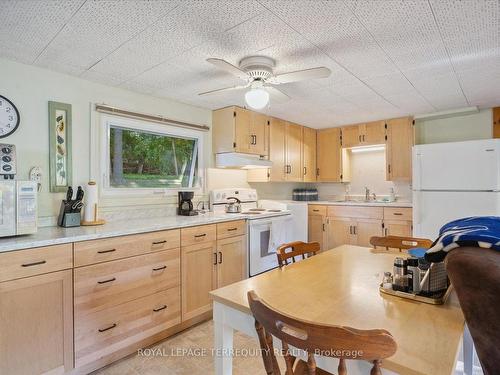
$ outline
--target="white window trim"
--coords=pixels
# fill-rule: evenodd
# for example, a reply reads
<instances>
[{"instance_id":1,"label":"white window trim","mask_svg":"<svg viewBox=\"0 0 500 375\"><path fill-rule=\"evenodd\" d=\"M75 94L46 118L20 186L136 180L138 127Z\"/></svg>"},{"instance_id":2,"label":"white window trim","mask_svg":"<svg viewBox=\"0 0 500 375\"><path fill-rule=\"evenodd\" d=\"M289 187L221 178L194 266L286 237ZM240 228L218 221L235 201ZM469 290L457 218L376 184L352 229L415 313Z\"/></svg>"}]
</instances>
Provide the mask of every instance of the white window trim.
<instances>
[{"instance_id":1,"label":"white window trim","mask_svg":"<svg viewBox=\"0 0 500 375\"><path fill-rule=\"evenodd\" d=\"M178 191L192 191L199 194L204 192L204 152L204 132L196 130L178 127L174 125L171 126L133 119L109 115L101 115L100 124L100 167L101 187L101 196L106 197L129 196L149 196L153 195L176 196ZM200 182L199 186L191 188L115 188L110 186L110 126L115 126L127 129L137 130L178 137L183 137L197 140L198 166L198 177Z\"/></svg>"}]
</instances>

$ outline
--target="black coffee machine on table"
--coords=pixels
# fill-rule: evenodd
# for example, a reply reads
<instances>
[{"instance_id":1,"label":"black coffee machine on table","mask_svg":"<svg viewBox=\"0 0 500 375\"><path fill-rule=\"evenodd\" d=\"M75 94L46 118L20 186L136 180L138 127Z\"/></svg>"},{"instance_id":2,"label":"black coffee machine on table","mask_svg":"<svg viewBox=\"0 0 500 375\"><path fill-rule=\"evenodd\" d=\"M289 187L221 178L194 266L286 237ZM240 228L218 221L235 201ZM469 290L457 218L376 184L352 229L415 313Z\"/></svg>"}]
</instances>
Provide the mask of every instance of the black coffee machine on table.
<instances>
[{"instance_id":1,"label":"black coffee machine on table","mask_svg":"<svg viewBox=\"0 0 500 375\"><path fill-rule=\"evenodd\" d=\"M183 192L178 192L178 215L189 216L199 215L198 214L198 212L194 210L192 200L194 196L194 192L185 191Z\"/></svg>"}]
</instances>

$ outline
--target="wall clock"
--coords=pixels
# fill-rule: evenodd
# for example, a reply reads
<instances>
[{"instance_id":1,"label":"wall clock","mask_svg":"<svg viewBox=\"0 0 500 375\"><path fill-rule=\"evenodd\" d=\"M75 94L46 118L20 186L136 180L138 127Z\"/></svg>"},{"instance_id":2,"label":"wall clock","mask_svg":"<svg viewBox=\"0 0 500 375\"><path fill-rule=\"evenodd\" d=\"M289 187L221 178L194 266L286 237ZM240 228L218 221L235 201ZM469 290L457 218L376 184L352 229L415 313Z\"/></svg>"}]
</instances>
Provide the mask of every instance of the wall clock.
<instances>
[{"instance_id":1,"label":"wall clock","mask_svg":"<svg viewBox=\"0 0 500 375\"><path fill-rule=\"evenodd\" d=\"M0 138L6 137L10 135L16 131L19 125L20 120L20 116L18 110L14 104L10 100L5 97L0 95Z\"/></svg>"}]
</instances>

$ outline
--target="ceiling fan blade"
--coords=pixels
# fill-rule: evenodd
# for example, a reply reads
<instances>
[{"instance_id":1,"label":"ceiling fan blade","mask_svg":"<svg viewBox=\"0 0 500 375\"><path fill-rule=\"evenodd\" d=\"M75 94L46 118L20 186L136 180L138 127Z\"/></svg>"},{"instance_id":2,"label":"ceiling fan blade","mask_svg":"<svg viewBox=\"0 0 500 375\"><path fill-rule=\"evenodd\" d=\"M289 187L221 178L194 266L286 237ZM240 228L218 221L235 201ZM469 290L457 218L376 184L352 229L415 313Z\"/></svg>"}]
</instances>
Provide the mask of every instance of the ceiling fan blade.
<instances>
[{"instance_id":1,"label":"ceiling fan blade","mask_svg":"<svg viewBox=\"0 0 500 375\"><path fill-rule=\"evenodd\" d=\"M236 90L241 89L248 87L248 85L240 85L236 86L228 87L212 90L205 92L200 93L197 95L201 96L213 94L221 92Z\"/></svg>"},{"instance_id":2,"label":"ceiling fan blade","mask_svg":"<svg viewBox=\"0 0 500 375\"><path fill-rule=\"evenodd\" d=\"M277 75L271 78L271 79L267 81L274 84L278 84L296 82L310 79L323 78L330 76L331 70L325 67L318 67L314 68L285 73Z\"/></svg>"},{"instance_id":3,"label":"ceiling fan blade","mask_svg":"<svg viewBox=\"0 0 500 375\"><path fill-rule=\"evenodd\" d=\"M221 69L226 71L234 75L243 80L248 80L249 78L248 74L242 70L226 61L222 59L214 58L207 58L206 61Z\"/></svg>"},{"instance_id":4,"label":"ceiling fan blade","mask_svg":"<svg viewBox=\"0 0 500 375\"><path fill-rule=\"evenodd\" d=\"M268 91L270 95L272 101L277 101L275 102L282 103L287 101L291 98L290 97L277 88L272 86L265 86L266 91Z\"/></svg>"}]
</instances>

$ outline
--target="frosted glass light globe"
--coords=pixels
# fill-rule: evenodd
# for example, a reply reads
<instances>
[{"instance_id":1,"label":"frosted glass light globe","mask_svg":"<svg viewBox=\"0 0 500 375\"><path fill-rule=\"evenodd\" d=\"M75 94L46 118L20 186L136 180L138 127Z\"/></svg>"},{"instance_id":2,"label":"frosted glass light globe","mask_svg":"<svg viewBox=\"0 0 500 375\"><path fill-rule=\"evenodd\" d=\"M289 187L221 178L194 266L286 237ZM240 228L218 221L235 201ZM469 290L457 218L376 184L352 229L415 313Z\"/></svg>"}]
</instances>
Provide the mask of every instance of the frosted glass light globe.
<instances>
[{"instance_id":1,"label":"frosted glass light globe","mask_svg":"<svg viewBox=\"0 0 500 375\"><path fill-rule=\"evenodd\" d=\"M249 106L254 109L263 109L269 102L269 97L270 99L269 93L265 90L261 88L253 88L246 92L245 96L245 100L248 105Z\"/></svg>"}]
</instances>

